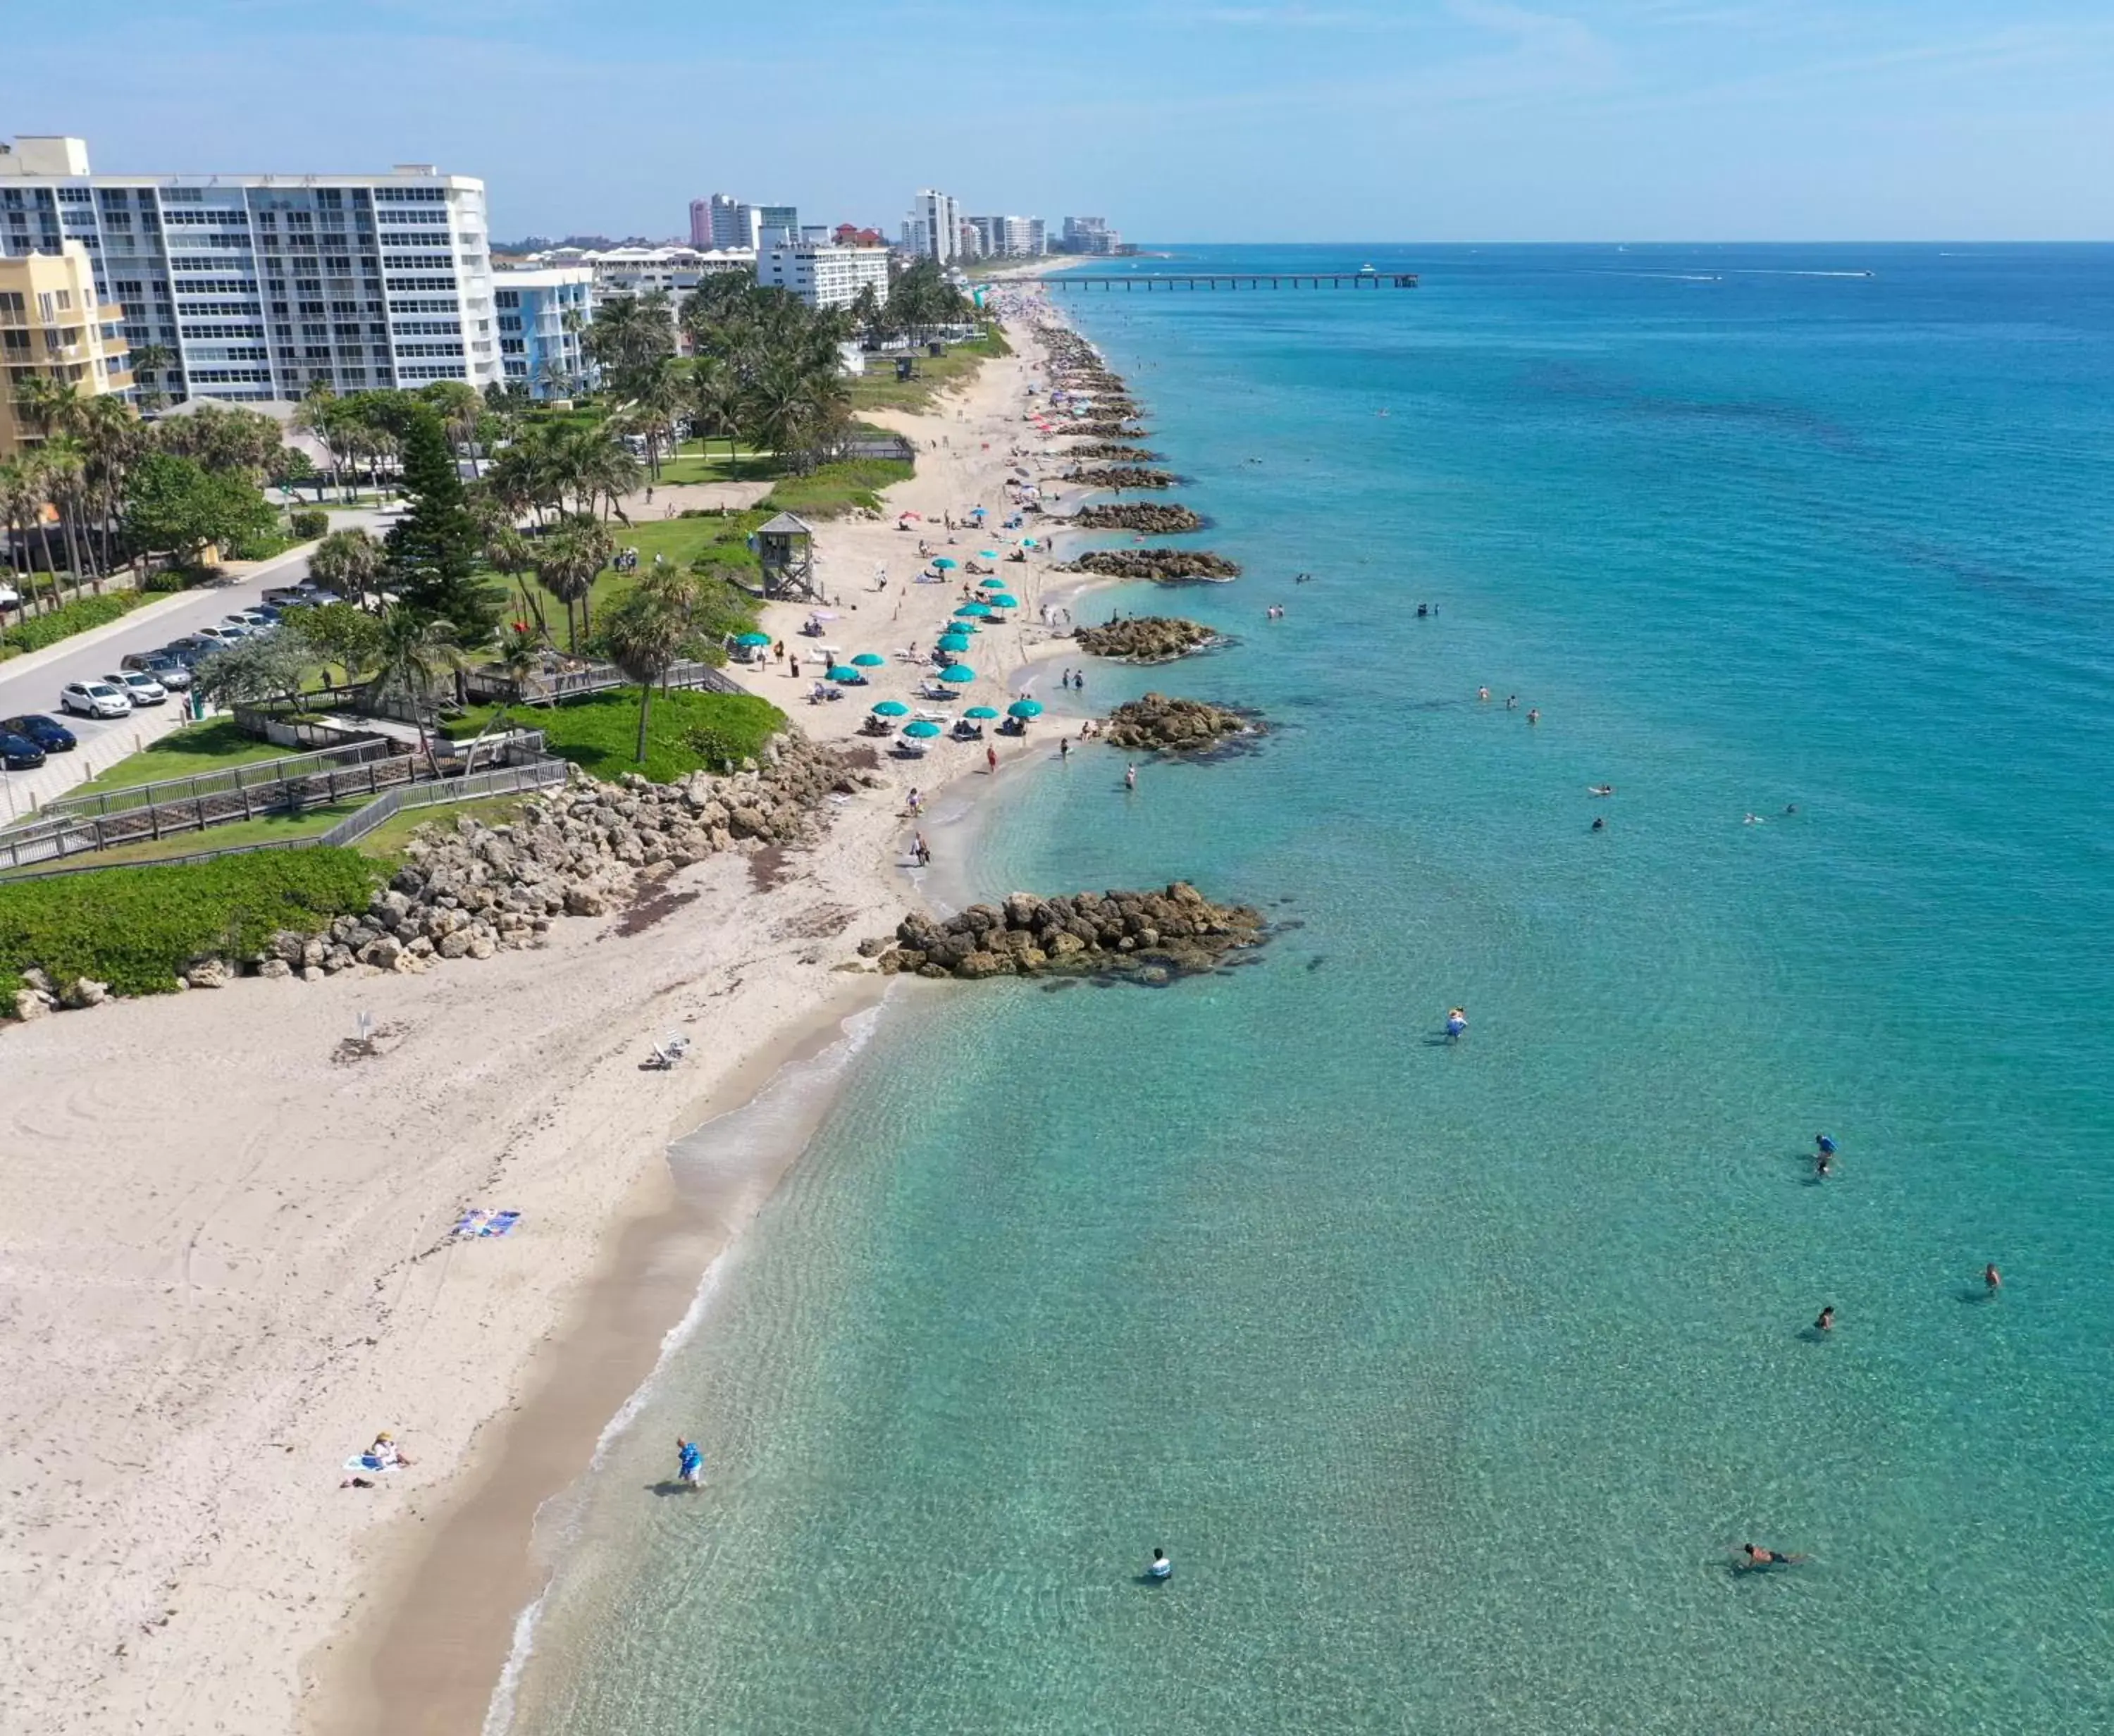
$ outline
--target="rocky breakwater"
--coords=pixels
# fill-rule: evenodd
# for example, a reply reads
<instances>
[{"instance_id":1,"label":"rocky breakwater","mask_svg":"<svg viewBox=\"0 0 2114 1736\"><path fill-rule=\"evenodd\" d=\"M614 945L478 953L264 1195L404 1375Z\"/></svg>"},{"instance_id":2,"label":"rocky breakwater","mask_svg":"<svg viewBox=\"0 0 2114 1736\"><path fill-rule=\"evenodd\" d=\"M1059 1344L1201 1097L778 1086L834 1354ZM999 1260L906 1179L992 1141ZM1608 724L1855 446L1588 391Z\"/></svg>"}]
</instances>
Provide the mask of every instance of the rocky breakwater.
<instances>
[{"instance_id":1,"label":"rocky breakwater","mask_svg":"<svg viewBox=\"0 0 2114 1736\"><path fill-rule=\"evenodd\" d=\"M1187 506L1141 502L1092 504L1082 508L1068 520L1070 528L1084 530L1126 530L1150 534L1178 534L1201 529L1206 521Z\"/></svg>"},{"instance_id":2,"label":"rocky breakwater","mask_svg":"<svg viewBox=\"0 0 2114 1736\"><path fill-rule=\"evenodd\" d=\"M1077 468L1064 473L1061 478L1064 482L1105 489L1167 489L1174 486L1178 479L1171 473L1161 469L1137 466L1105 466Z\"/></svg>"},{"instance_id":3,"label":"rocky breakwater","mask_svg":"<svg viewBox=\"0 0 2114 1736\"><path fill-rule=\"evenodd\" d=\"M1180 618L1143 616L1120 619L1102 625L1080 627L1073 636L1079 648L1089 655L1148 664L1164 662L1224 643L1224 637L1200 623Z\"/></svg>"},{"instance_id":4,"label":"rocky breakwater","mask_svg":"<svg viewBox=\"0 0 2114 1736\"><path fill-rule=\"evenodd\" d=\"M1053 428L1052 434L1061 437L1131 441L1150 437L1150 429L1126 425L1128 419L1119 420L1095 417L1064 421L1060 428Z\"/></svg>"},{"instance_id":5,"label":"rocky breakwater","mask_svg":"<svg viewBox=\"0 0 2114 1736\"><path fill-rule=\"evenodd\" d=\"M913 972L928 978L978 980L1002 975L1116 975L1155 985L1219 967L1229 952L1256 946L1263 937L1265 918L1253 907L1214 904L1187 883L1175 882L1158 893L1113 890L1045 899L1023 892L1010 894L1001 905L978 904L943 921L917 913L904 918L893 936L863 942L859 950L885 973Z\"/></svg>"},{"instance_id":6,"label":"rocky breakwater","mask_svg":"<svg viewBox=\"0 0 2114 1736\"><path fill-rule=\"evenodd\" d=\"M1109 460L1131 464L1153 464L1161 455L1152 450L1132 445L1097 441L1082 443L1066 450L1063 455L1072 461Z\"/></svg>"},{"instance_id":7,"label":"rocky breakwater","mask_svg":"<svg viewBox=\"0 0 2114 1736\"><path fill-rule=\"evenodd\" d=\"M1128 580L1148 580L1161 583L1223 582L1238 578L1242 570L1237 563L1207 550L1155 547L1086 551L1068 564L1062 570Z\"/></svg>"},{"instance_id":8,"label":"rocky breakwater","mask_svg":"<svg viewBox=\"0 0 2114 1736\"><path fill-rule=\"evenodd\" d=\"M1101 734L1109 745L1127 751L1191 752L1212 748L1233 738L1259 735L1264 732L1259 722L1210 701L1148 693L1119 706L1111 712Z\"/></svg>"}]
</instances>

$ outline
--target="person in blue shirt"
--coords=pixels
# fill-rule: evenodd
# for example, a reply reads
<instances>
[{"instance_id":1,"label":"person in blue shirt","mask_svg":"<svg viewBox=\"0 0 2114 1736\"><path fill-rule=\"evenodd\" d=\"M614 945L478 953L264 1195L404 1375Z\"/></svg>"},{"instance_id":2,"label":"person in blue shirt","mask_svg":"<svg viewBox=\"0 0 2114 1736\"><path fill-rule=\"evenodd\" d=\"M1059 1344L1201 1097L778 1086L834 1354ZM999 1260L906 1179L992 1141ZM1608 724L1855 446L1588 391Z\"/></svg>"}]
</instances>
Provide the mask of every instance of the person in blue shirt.
<instances>
[{"instance_id":1,"label":"person in blue shirt","mask_svg":"<svg viewBox=\"0 0 2114 1736\"><path fill-rule=\"evenodd\" d=\"M703 1462L701 1448L693 1441L679 1437L679 1476L681 1482L692 1487L698 1487L702 1485Z\"/></svg>"}]
</instances>

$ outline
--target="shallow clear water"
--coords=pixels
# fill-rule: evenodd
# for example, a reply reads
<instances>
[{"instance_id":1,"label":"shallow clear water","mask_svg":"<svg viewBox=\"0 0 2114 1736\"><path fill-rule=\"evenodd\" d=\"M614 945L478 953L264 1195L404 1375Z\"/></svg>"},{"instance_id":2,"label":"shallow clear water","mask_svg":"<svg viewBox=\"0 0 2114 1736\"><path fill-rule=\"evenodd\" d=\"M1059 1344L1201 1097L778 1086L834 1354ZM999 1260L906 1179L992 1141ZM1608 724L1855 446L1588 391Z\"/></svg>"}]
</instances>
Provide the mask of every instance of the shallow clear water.
<instances>
[{"instance_id":1,"label":"shallow clear water","mask_svg":"<svg viewBox=\"0 0 2114 1736\"><path fill-rule=\"evenodd\" d=\"M1262 708L1279 727L1259 755L1206 767L1147 765L1134 797L1099 752L1018 779L976 845L984 891L1195 881L1295 922L1252 968L1166 989L903 985L799 1168L721 1272L704 1322L592 1482L520 1687L523 1733L1185 1730L2088 1732L2114 1726L2114 1334L2109 704L2114 659L2114 249L1228 250L1210 263L1421 268L1417 293L1072 298L1149 405L1155 436L1249 577L1215 590L1100 593L1087 606L1176 606L1237 633L1236 648L1169 671L1093 671L1098 702L1155 683ZM657 1499L679 1428L707 1445L708 1491ZM1735 1578L1726 1546L1749 1538L1812 1556L1792 1574ZM1818 1128L1842 1141L1841 1175L1817 1185L1806 1159ZM1178 1563L1169 1586L1137 1583L1155 1543ZM1433 1039L1453 1002L1473 1018L1457 1048Z\"/></svg>"}]
</instances>

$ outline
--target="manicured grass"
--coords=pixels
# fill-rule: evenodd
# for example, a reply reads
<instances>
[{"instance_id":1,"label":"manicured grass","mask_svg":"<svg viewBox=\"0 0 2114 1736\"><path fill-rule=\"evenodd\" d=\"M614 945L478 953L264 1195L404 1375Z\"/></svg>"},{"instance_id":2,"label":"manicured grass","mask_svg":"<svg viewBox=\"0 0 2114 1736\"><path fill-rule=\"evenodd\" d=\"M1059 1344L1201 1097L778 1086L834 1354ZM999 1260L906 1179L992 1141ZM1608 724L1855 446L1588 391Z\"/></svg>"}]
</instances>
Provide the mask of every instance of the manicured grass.
<instances>
[{"instance_id":1,"label":"manicured grass","mask_svg":"<svg viewBox=\"0 0 2114 1736\"><path fill-rule=\"evenodd\" d=\"M231 719L222 718L185 726L144 749L125 758L69 793L126 788L289 756L293 751L240 733ZM172 697L170 705L181 702Z\"/></svg>"},{"instance_id":2,"label":"manicured grass","mask_svg":"<svg viewBox=\"0 0 2114 1736\"><path fill-rule=\"evenodd\" d=\"M850 382L851 400L855 409L890 409L912 411L926 409L938 395L967 382L986 359L1010 353L1010 345L994 327L977 340L949 344L945 356L932 359L921 348L913 353L917 377L905 383L895 380L894 357L889 354L867 356L866 373Z\"/></svg>"},{"instance_id":3,"label":"manicured grass","mask_svg":"<svg viewBox=\"0 0 2114 1736\"><path fill-rule=\"evenodd\" d=\"M509 823L517 816L525 798L519 793L407 810L391 817L353 847L365 856L392 863L400 859L404 848L419 826L436 823L444 830L451 829L458 815L467 815L492 828Z\"/></svg>"},{"instance_id":4,"label":"manicured grass","mask_svg":"<svg viewBox=\"0 0 2114 1736\"><path fill-rule=\"evenodd\" d=\"M140 864L162 861L188 855L269 843L281 843L318 834L364 806L372 797L362 797L309 808L299 815L280 813L126 844L69 860L107 864ZM8 878L11 873L30 874L53 865L38 864L21 870L0 870L0 879Z\"/></svg>"},{"instance_id":5,"label":"manicured grass","mask_svg":"<svg viewBox=\"0 0 2114 1736\"><path fill-rule=\"evenodd\" d=\"M709 441L693 440L685 442L674 458L664 460L661 477L653 480L656 487L759 479L771 475L775 455L765 450L738 448L735 459L730 463L725 439L716 436Z\"/></svg>"},{"instance_id":6,"label":"manicured grass","mask_svg":"<svg viewBox=\"0 0 2114 1736\"><path fill-rule=\"evenodd\" d=\"M190 865L131 867L0 885L0 989L12 994L25 968L41 966L57 984L87 975L126 995L171 992L186 963L207 955L239 957L259 952L276 930L318 932L336 916L361 911L382 874L378 864L352 850L320 847L300 851L266 852Z\"/></svg>"},{"instance_id":7,"label":"manicured grass","mask_svg":"<svg viewBox=\"0 0 2114 1736\"><path fill-rule=\"evenodd\" d=\"M634 761L639 701L638 689L633 688L572 701L551 708L512 707L515 719L544 731L548 751L606 780L636 770L657 783L670 783L698 770L725 771L759 752L771 736L785 728L788 720L776 707L758 697L680 690L654 695L651 708L647 757L643 765ZM477 706L443 725L451 739L468 740L490 720L494 706Z\"/></svg>"}]
</instances>

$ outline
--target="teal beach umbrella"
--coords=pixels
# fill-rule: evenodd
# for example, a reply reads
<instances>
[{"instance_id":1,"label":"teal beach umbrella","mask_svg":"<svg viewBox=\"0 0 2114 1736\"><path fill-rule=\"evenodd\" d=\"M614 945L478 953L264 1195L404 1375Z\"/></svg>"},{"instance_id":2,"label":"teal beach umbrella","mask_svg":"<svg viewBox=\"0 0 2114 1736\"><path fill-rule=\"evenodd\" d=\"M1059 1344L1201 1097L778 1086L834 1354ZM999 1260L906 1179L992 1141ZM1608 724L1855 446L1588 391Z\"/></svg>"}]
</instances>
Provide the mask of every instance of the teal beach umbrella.
<instances>
[{"instance_id":1,"label":"teal beach umbrella","mask_svg":"<svg viewBox=\"0 0 2114 1736\"><path fill-rule=\"evenodd\" d=\"M980 705L968 708L963 715L969 720L986 720L996 719L1000 715L994 707Z\"/></svg>"},{"instance_id":2,"label":"teal beach umbrella","mask_svg":"<svg viewBox=\"0 0 2114 1736\"><path fill-rule=\"evenodd\" d=\"M871 709L876 715L886 717L894 717L907 715L910 709L904 701L890 699L878 702Z\"/></svg>"},{"instance_id":3,"label":"teal beach umbrella","mask_svg":"<svg viewBox=\"0 0 2114 1736\"><path fill-rule=\"evenodd\" d=\"M951 654L964 653L970 649L970 641L965 634L950 633L942 637L938 642L936 648L942 652Z\"/></svg>"},{"instance_id":4,"label":"teal beach umbrella","mask_svg":"<svg viewBox=\"0 0 2114 1736\"><path fill-rule=\"evenodd\" d=\"M976 678L974 670L968 665L957 664L950 666L942 671L939 678L946 683L959 684L969 683Z\"/></svg>"},{"instance_id":5,"label":"teal beach umbrella","mask_svg":"<svg viewBox=\"0 0 2114 1736\"><path fill-rule=\"evenodd\" d=\"M840 665L829 669L827 679L837 683L856 682L863 678L859 670L851 666Z\"/></svg>"},{"instance_id":6,"label":"teal beach umbrella","mask_svg":"<svg viewBox=\"0 0 2114 1736\"><path fill-rule=\"evenodd\" d=\"M944 571L954 569L959 564L950 558L940 557L935 560L931 564L937 569Z\"/></svg>"},{"instance_id":7,"label":"teal beach umbrella","mask_svg":"<svg viewBox=\"0 0 2114 1736\"><path fill-rule=\"evenodd\" d=\"M953 613L958 618L979 618L987 616L993 612L990 605L979 601L972 601L959 606Z\"/></svg>"},{"instance_id":8,"label":"teal beach umbrella","mask_svg":"<svg viewBox=\"0 0 2114 1736\"><path fill-rule=\"evenodd\" d=\"M880 654L869 651L858 654L851 660L854 665L863 668L883 666L887 660Z\"/></svg>"},{"instance_id":9,"label":"teal beach umbrella","mask_svg":"<svg viewBox=\"0 0 2114 1736\"><path fill-rule=\"evenodd\" d=\"M989 596L986 600L992 606L1000 609L1013 609L1019 606L1018 599L1010 594L1001 592Z\"/></svg>"},{"instance_id":10,"label":"teal beach umbrella","mask_svg":"<svg viewBox=\"0 0 2114 1736\"><path fill-rule=\"evenodd\" d=\"M741 634L734 642L740 646L753 647L765 646L771 642L770 636L761 633L753 632Z\"/></svg>"},{"instance_id":11,"label":"teal beach umbrella","mask_svg":"<svg viewBox=\"0 0 2114 1736\"><path fill-rule=\"evenodd\" d=\"M940 725L928 720L917 720L904 726L902 732L905 736L922 739L934 738L941 733Z\"/></svg>"},{"instance_id":12,"label":"teal beach umbrella","mask_svg":"<svg viewBox=\"0 0 2114 1736\"><path fill-rule=\"evenodd\" d=\"M1040 702L1029 699L1022 699L1013 703L1008 709L1008 715L1016 719L1025 720L1041 715L1044 707Z\"/></svg>"}]
</instances>

